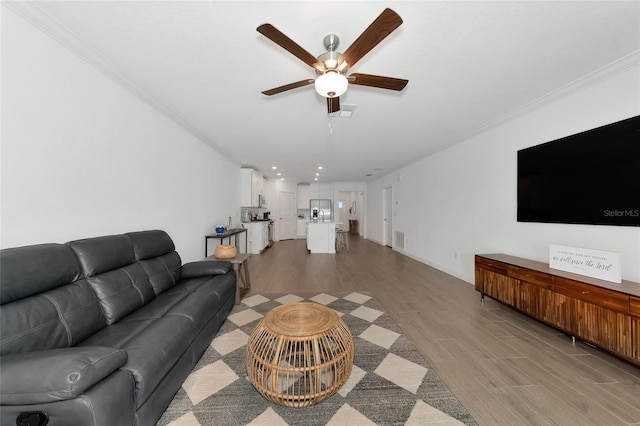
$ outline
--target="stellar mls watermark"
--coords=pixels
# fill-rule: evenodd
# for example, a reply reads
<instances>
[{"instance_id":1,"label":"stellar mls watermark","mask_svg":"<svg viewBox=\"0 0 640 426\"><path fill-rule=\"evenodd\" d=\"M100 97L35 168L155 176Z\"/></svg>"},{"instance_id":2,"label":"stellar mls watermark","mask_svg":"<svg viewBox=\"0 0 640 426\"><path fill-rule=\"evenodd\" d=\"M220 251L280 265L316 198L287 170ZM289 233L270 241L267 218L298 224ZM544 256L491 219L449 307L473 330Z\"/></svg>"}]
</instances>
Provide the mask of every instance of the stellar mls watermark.
<instances>
[{"instance_id":1,"label":"stellar mls watermark","mask_svg":"<svg viewBox=\"0 0 640 426\"><path fill-rule=\"evenodd\" d=\"M638 209L628 209L622 210L617 209L613 210L605 210L603 211L604 217L639 217L640 215L640 210Z\"/></svg>"}]
</instances>

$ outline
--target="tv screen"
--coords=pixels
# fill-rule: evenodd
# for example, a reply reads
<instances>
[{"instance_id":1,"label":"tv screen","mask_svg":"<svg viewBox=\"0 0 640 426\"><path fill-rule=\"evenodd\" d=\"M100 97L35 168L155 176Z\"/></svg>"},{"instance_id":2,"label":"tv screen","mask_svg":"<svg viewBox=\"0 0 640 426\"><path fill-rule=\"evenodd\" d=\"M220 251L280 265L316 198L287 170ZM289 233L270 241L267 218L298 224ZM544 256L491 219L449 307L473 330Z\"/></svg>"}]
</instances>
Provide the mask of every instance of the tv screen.
<instances>
[{"instance_id":1,"label":"tv screen","mask_svg":"<svg viewBox=\"0 0 640 426\"><path fill-rule=\"evenodd\" d=\"M640 115L628 119L518 151L517 221L532 222L631 226L640 226Z\"/></svg>"}]
</instances>

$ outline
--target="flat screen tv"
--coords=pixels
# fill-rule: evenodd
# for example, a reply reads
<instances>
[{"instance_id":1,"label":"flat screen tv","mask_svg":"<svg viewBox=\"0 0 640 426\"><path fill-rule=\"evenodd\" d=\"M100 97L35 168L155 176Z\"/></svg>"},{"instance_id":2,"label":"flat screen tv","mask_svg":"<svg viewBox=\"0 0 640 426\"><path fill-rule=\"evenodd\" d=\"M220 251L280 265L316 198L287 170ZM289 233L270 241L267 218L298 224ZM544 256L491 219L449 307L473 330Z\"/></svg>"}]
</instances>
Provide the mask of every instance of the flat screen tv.
<instances>
[{"instance_id":1,"label":"flat screen tv","mask_svg":"<svg viewBox=\"0 0 640 426\"><path fill-rule=\"evenodd\" d=\"M521 222L532 222L630 226L640 226L640 115L628 119L518 151L517 220Z\"/></svg>"}]
</instances>

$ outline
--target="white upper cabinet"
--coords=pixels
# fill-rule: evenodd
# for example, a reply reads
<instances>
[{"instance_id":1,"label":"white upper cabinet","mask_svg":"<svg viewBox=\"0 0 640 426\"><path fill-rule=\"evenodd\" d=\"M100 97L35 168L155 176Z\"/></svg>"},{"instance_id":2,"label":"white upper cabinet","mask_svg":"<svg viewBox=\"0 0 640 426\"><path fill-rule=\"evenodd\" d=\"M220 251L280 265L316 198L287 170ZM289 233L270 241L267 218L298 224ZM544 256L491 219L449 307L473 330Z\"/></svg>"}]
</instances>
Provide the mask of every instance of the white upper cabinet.
<instances>
[{"instance_id":1,"label":"white upper cabinet","mask_svg":"<svg viewBox=\"0 0 640 426\"><path fill-rule=\"evenodd\" d=\"M310 184L299 184L297 187L297 209L309 209L310 207Z\"/></svg>"},{"instance_id":2,"label":"white upper cabinet","mask_svg":"<svg viewBox=\"0 0 640 426\"><path fill-rule=\"evenodd\" d=\"M241 207L259 207L259 196L264 196L264 178L257 172L253 169L249 168L241 168L240 181L240 201Z\"/></svg>"},{"instance_id":3,"label":"white upper cabinet","mask_svg":"<svg viewBox=\"0 0 640 426\"><path fill-rule=\"evenodd\" d=\"M332 199L332 184L328 183L310 183L310 199Z\"/></svg>"}]
</instances>

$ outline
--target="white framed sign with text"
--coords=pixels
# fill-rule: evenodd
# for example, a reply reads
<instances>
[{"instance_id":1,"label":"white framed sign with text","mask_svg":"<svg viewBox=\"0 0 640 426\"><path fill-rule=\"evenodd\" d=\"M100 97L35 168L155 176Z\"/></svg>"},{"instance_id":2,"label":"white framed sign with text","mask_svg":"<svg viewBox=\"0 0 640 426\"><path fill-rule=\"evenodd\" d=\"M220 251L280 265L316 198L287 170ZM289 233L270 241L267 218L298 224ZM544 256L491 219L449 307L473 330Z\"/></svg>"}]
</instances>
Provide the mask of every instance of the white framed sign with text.
<instances>
[{"instance_id":1,"label":"white framed sign with text","mask_svg":"<svg viewBox=\"0 0 640 426\"><path fill-rule=\"evenodd\" d=\"M621 267L620 254L615 252L573 247L550 244L549 249L549 266L552 268L616 283L621 283Z\"/></svg>"}]
</instances>

